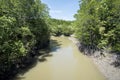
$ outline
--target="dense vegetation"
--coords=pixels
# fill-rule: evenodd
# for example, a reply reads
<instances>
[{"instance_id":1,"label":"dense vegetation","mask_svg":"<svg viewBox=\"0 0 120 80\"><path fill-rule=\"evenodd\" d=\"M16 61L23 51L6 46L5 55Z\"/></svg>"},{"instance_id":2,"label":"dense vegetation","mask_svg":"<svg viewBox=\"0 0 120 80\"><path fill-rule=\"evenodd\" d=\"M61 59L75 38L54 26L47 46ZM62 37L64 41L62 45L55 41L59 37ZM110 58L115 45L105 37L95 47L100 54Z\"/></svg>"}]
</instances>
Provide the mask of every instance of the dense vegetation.
<instances>
[{"instance_id":1,"label":"dense vegetation","mask_svg":"<svg viewBox=\"0 0 120 80\"><path fill-rule=\"evenodd\" d=\"M96 50L108 49L112 51L115 51L120 52L120 1L118 0L80 0L79 4L80 8L75 16L76 20L74 21L69 21L54 19L50 18L48 10L49 10L48 7L39 0L0 0L0 80L4 80L8 78L12 73L16 73L19 67L20 68L25 66L25 64L29 63L31 59L32 58L38 53L40 49L47 47L49 45L50 33L53 35L57 36L64 35L68 36L74 33L75 32L76 37L79 39L80 43L80 50L88 54L92 53Z\"/></svg>"},{"instance_id":2,"label":"dense vegetation","mask_svg":"<svg viewBox=\"0 0 120 80\"><path fill-rule=\"evenodd\" d=\"M51 30L51 34L57 36L64 35L67 36L71 36L69 35L73 34L74 31L73 26L73 21L69 21L56 19L52 19L50 20L50 24L51 28L50 26Z\"/></svg>"},{"instance_id":3,"label":"dense vegetation","mask_svg":"<svg viewBox=\"0 0 120 80\"><path fill-rule=\"evenodd\" d=\"M89 53L93 53L96 50L108 49L112 51L115 51L120 52L120 0L82 0L79 2L80 8L75 16L76 20L74 24L75 24L76 28L75 29L77 38L78 38L81 44L81 51L82 51L89 54Z\"/></svg>"},{"instance_id":4,"label":"dense vegetation","mask_svg":"<svg viewBox=\"0 0 120 80\"><path fill-rule=\"evenodd\" d=\"M25 62L29 60L29 58L33 57L36 55L36 51L47 46L49 42L49 26L47 20L48 22L49 18L48 9L46 5L40 2L42 1L39 0L0 0L0 80L3 80L8 79L9 76L13 74L11 73L16 73L17 70L24 65Z\"/></svg>"}]
</instances>

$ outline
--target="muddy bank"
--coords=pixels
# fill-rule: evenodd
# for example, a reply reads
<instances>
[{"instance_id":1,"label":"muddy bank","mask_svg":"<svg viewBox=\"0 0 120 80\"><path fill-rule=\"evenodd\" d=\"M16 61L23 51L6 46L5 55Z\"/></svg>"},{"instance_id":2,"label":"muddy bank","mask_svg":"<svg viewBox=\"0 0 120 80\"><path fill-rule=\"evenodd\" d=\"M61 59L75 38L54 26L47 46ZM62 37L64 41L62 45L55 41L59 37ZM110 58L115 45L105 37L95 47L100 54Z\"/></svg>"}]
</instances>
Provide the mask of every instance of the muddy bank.
<instances>
[{"instance_id":1,"label":"muddy bank","mask_svg":"<svg viewBox=\"0 0 120 80\"><path fill-rule=\"evenodd\" d=\"M91 58L92 60L99 70L106 78L108 80L120 80L120 68L118 67L113 66L112 63L115 61L114 56L116 55L112 54L109 54L104 52L104 53L106 57L102 56L100 56L100 52L95 52L94 55L89 56L90 60ZM75 36L72 36L68 38L73 42L73 43L77 45L78 43L79 45L79 41L75 38L73 37Z\"/></svg>"},{"instance_id":2,"label":"muddy bank","mask_svg":"<svg viewBox=\"0 0 120 80\"><path fill-rule=\"evenodd\" d=\"M96 57L95 55L91 56L91 58L98 68L105 76L108 80L120 80L120 68L119 67L115 67L115 66L111 64L114 62L113 56L115 55L112 54L108 54L110 55L106 55L106 57L101 57L103 56ZM96 53L97 53L97 52L96 51Z\"/></svg>"}]
</instances>

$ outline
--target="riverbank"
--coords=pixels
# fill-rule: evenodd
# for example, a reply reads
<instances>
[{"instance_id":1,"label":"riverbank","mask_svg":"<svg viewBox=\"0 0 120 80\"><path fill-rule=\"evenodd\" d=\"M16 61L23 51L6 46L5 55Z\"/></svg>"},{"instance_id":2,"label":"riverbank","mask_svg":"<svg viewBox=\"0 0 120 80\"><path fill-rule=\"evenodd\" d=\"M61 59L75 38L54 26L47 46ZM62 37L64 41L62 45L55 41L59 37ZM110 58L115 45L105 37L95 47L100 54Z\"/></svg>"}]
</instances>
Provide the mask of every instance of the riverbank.
<instances>
[{"instance_id":1,"label":"riverbank","mask_svg":"<svg viewBox=\"0 0 120 80\"><path fill-rule=\"evenodd\" d=\"M111 55L106 55L106 57L100 57L102 56L96 57L95 55L90 57L93 61L95 65L96 63L96 65L98 68L108 80L120 80L120 68L116 67L115 67L112 65L110 64L113 63L114 59L113 61L113 56L115 55L109 54ZM96 53L95 52L95 54L96 54Z\"/></svg>"},{"instance_id":2,"label":"riverbank","mask_svg":"<svg viewBox=\"0 0 120 80\"><path fill-rule=\"evenodd\" d=\"M104 53L106 57L100 56L100 52L94 52L96 53L88 58L91 58L94 63L102 74L108 79L106 80L120 80L120 68L116 67L115 67L112 65L111 64L114 60L114 56L116 55ZM79 41L75 38L73 37L75 36L71 36L70 38L69 36L69 40L71 40L74 44L78 45L76 44L79 44Z\"/></svg>"}]
</instances>

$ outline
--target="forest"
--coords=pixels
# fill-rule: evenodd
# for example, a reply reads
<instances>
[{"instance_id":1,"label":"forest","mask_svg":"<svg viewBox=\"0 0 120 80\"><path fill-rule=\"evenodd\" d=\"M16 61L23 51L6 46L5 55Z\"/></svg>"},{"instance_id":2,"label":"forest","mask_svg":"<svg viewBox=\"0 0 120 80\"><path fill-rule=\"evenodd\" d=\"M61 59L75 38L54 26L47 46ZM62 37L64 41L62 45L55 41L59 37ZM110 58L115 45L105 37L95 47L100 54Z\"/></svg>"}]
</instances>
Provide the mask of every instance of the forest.
<instances>
[{"instance_id":1,"label":"forest","mask_svg":"<svg viewBox=\"0 0 120 80\"><path fill-rule=\"evenodd\" d=\"M73 21L69 21L63 20L53 19L51 17L50 23L51 28L50 26L50 28L51 32L50 30L51 34L51 35L58 36L62 35L69 36L73 34L74 32L74 30Z\"/></svg>"},{"instance_id":2,"label":"forest","mask_svg":"<svg viewBox=\"0 0 120 80\"><path fill-rule=\"evenodd\" d=\"M42 3L41 0L0 0L0 80L4 80L12 75L16 74L19 68L23 68L28 64L31 62L31 58L34 58L39 52L39 50L45 48L49 46L50 37L51 35L58 36L62 35L69 36L73 34L74 34L77 39L79 40L80 44L79 48L81 52L83 52L86 54L92 54L97 50L101 51L106 50L113 51L119 54L120 50L120 0L79 0L79 9L75 15L74 14L75 20L73 21L69 21L51 18L49 14L49 9L46 4Z\"/></svg>"},{"instance_id":3,"label":"forest","mask_svg":"<svg viewBox=\"0 0 120 80\"><path fill-rule=\"evenodd\" d=\"M13 74L17 73L17 70L20 68L24 67L23 65L30 63L30 59L36 55L39 50L39 49L44 48L48 45L50 37L49 25L48 22L49 18L48 7L39 0L1 0L0 3L0 79L2 80L9 78L10 75Z\"/></svg>"},{"instance_id":4,"label":"forest","mask_svg":"<svg viewBox=\"0 0 120 80\"><path fill-rule=\"evenodd\" d=\"M81 46L82 48L80 49L84 48L83 52L86 48L88 53L92 53L96 50L102 50L109 49L111 51L120 52L120 20L120 1L118 0L82 0L78 3L80 4L80 8L75 16L76 20L75 22L76 30L75 28L76 36L79 40L82 45Z\"/></svg>"}]
</instances>

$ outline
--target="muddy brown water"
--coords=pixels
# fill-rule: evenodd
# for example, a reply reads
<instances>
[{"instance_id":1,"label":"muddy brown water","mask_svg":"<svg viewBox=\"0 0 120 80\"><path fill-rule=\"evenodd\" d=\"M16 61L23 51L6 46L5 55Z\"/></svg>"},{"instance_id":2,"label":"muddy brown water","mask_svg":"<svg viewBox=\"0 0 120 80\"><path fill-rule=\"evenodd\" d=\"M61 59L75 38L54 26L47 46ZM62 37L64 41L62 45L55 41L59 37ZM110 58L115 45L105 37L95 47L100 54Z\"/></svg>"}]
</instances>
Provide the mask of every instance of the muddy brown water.
<instances>
[{"instance_id":1,"label":"muddy brown water","mask_svg":"<svg viewBox=\"0 0 120 80\"><path fill-rule=\"evenodd\" d=\"M16 78L15 80L105 80L105 78L99 71L93 63L91 59L81 54L77 48L75 44L74 44L66 37L51 37L51 47L50 45L51 52L48 54L52 56L45 56L45 61L41 62L42 61L38 61L35 66L30 69L23 74L19 74Z\"/></svg>"}]
</instances>

